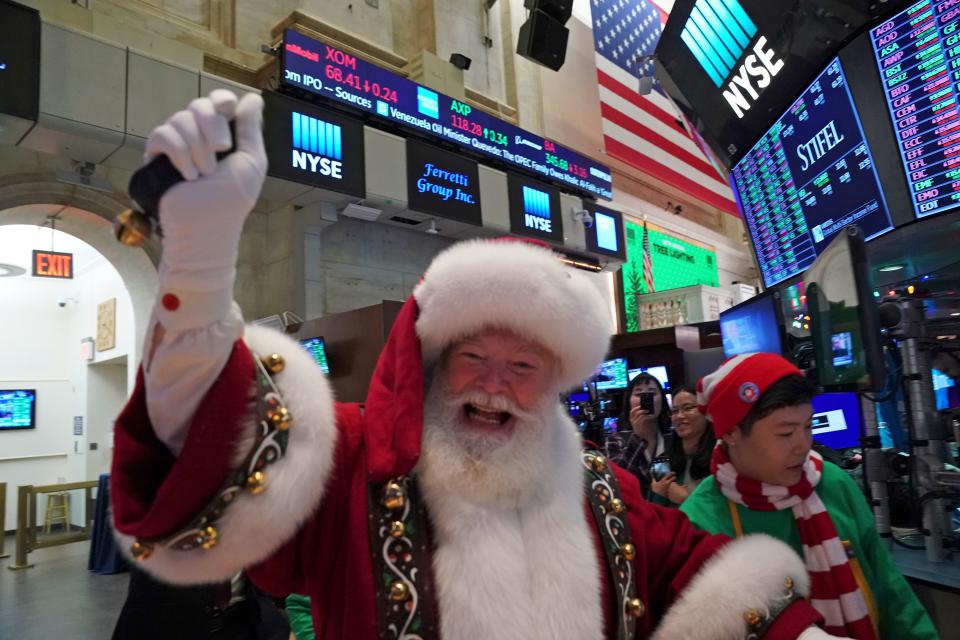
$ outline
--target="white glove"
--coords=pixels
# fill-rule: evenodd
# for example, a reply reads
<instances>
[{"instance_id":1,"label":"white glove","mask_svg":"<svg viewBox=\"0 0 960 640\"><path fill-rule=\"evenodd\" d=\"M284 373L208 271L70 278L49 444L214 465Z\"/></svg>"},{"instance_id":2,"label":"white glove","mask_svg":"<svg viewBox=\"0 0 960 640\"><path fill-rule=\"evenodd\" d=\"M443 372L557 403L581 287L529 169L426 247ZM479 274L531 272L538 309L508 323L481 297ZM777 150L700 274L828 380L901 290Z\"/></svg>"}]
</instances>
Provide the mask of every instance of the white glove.
<instances>
[{"instance_id":1,"label":"white glove","mask_svg":"<svg viewBox=\"0 0 960 640\"><path fill-rule=\"evenodd\" d=\"M161 296L172 294L177 297L179 312L166 304L157 308L160 321L169 328L180 329L204 326L225 316L231 305L240 238L244 222L256 202L266 174L267 162L261 130L263 99L252 92L239 100L229 91L217 88L208 97L194 99L185 110L179 111L150 133L146 146L145 160L164 153L185 178L162 197L159 204L159 219L163 235L163 252L159 269ZM231 139L228 122L235 120L235 151L218 162L214 154L231 148Z\"/></svg>"},{"instance_id":2,"label":"white glove","mask_svg":"<svg viewBox=\"0 0 960 640\"><path fill-rule=\"evenodd\" d=\"M797 638L797 640L828 640L832 639L847 640L852 640L846 637L840 637L829 634L820 628L812 625L802 632Z\"/></svg>"}]
</instances>

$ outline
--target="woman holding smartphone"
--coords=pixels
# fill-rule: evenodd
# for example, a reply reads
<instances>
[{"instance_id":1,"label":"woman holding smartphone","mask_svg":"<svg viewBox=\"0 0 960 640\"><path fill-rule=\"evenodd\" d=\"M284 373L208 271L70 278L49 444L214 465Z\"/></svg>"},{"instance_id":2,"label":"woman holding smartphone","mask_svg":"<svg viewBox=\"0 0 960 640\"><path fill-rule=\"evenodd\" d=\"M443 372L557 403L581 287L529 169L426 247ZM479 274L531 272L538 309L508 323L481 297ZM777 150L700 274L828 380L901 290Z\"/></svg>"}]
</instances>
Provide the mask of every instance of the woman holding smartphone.
<instances>
[{"instance_id":1,"label":"woman holding smartphone","mask_svg":"<svg viewBox=\"0 0 960 640\"><path fill-rule=\"evenodd\" d=\"M652 468L651 501L666 506L678 506L695 490L701 480L711 475L710 462L716 440L712 426L704 414L699 411L695 392L681 386L674 391L672 407L669 413L674 431L674 436L668 440L667 455L663 458L666 468L667 474L658 474L658 461L654 461Z\"/></svg>"},{"instance_id":2,"label":"woman holding smartphone","mask_svg":"<svg viewBox=\"0 0 960 640\"><path fill-rule=\"evenodd\" d=\"M670 429L669 407L663 388L656 378L646 373L640 373L630 383L624 393L623 408L618 423L618 432L609 436L605 443L606 456L616 464L634 474L639 480L644 497L649 497L651 482L650 466L653 459L664 454L667 449L667 434Z\"/></svg>"}]
</instances>

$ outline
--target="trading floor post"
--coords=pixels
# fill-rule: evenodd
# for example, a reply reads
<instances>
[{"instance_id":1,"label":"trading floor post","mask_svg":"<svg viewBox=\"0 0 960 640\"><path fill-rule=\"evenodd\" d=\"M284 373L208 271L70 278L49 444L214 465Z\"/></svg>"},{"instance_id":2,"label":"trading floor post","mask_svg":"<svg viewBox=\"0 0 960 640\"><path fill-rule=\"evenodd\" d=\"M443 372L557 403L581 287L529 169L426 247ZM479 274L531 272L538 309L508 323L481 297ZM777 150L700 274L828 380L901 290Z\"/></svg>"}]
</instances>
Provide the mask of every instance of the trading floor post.
<instances>
[{"instance_id":1,"label":"trading floor post","mask_svg":"<svg viewBox=\"0 0 960 640\"><path fill-rule=\"evenodd\" d=\"M0 560L10 556L4 550L6 536L5 519L6 497L7 483L3 482L0 482Z\"/></svg>"},{"instance_id":2,"label":"trading floor post","mask_svg":"<svg viewBox=\"0 0 960 640\"><path fill-rule=\"evenodd\" d=\"M30 532L28 523L30 519L28 517L29 503L33 486L27 485L18 486L17 519L15 554L15 562L7 568L13 571L30 568L34 565L27 564L27 558Z\"/></svg>"}]
</instances>

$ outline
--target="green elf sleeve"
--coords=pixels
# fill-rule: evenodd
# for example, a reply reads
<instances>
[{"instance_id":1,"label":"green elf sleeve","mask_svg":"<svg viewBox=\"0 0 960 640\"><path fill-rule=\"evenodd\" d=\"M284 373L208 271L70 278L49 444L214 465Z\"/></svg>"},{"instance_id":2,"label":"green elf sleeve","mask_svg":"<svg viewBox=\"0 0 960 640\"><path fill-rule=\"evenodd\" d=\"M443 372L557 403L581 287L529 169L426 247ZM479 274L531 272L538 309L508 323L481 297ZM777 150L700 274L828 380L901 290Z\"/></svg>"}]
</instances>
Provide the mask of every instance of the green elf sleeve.
<instances>
[{"instance_id":1,"label":"green elf sleeve","mask_svg":"<svg viewBox=\"0 0 960 640\"><path fill-rule=\"evenodd\" d=\"M297 640L315 640L310 601L308 596L297 594L292 594L286 597L286 609L288 616L291 630Z\"/></svg>"}]
</instances>

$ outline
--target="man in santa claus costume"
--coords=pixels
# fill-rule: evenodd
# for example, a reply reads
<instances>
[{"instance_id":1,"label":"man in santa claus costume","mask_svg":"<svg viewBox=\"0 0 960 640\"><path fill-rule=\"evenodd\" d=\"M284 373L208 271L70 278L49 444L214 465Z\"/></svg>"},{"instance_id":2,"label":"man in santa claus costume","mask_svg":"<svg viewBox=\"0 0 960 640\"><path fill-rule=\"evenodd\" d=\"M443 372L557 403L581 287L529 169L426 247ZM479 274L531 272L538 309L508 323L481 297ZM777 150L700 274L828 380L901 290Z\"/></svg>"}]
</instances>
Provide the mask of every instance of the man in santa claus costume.
<instances>
[{"instance_id":1,"label":"man in santa claus costume","mask_svg":"<svg viewBox=\"0 0 960 640\"><path fill-rule=\"evenodd\" d=\"M456 244L436 257L397 318L362 405L336 402L322 372L295 341L265 328L245 326L232 296L241 227L258 196L266 170L259 96L217 91L174 115L149 136L146 156L167 155L186 179L161 198L159 214L164 240L158 295L135 392L116 423L112 482L114 525L122 545L143 569L168 582L190 584L228 580L241 570L271 595L309 594L317 637L328 640L423 639L599 640L603 638L824 638L819 615L805 600L809 585L803 562L790 548L766 535L734 540L698 532L679 511L662 509L643 502L636 479L584 447L557 395L590 376L606 353L611 324L604 298L584 274L565 267L549 249L523 242L478 240ZM231 146L228 121L235 120L236 150L218 162L214 154Z\"/></svg>"}]
</instances>

